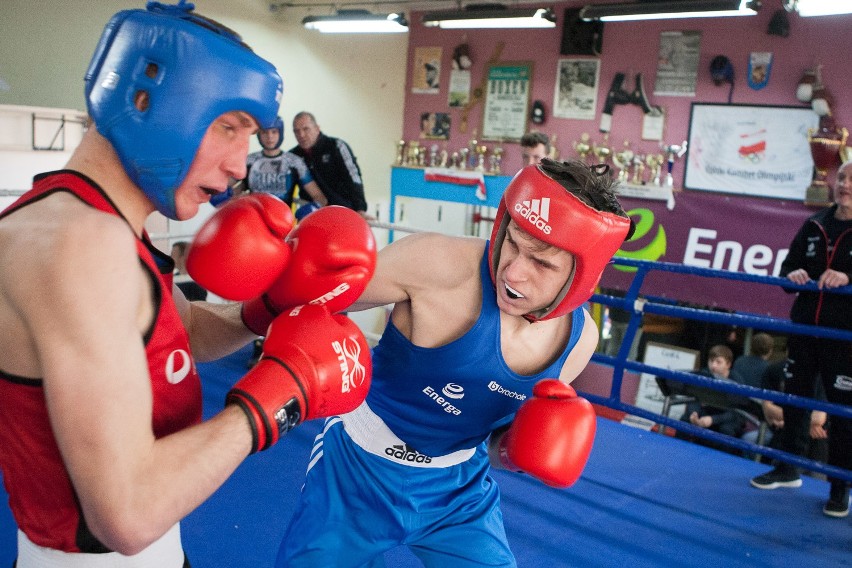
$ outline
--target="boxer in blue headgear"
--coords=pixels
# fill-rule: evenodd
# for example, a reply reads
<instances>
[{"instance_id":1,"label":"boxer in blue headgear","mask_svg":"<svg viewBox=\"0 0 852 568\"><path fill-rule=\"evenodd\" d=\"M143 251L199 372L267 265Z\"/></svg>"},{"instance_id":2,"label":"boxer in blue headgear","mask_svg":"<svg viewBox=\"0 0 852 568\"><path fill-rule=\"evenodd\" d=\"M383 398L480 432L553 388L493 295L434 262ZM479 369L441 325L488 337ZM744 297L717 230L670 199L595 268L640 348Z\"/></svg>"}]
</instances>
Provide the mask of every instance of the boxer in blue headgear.
<instances>
[{"instance_id":1,"label":"boxer in blue headgear","mask_svg":"<svg viewBox=\"0 0 852 568\"><path fill-rule=\"evenodd\" d=\"M13 342L0 352L0 467L17 527L17 567L180 568L189 565L182 547L179 522L219 488L253 448L252 425L238 405L230 404L203 423L201 389L195 358L205 362L234 352L258 337L242 324L239 304L190 303L172 280L173 260L154 248L144 229L147 218L157 210L172 218L191 218L212 196L224 193L231 179L245 178L248 148L259 127L275 123L282 83L273 66L253 53L231 30L195 14L188 3L170 6L151 2L146 10L121 11L108 24L85 77L85 93L94 128L88 128L63 170L36 175L32 189L0 214L0 333ZM281 327L288 349L327 345L329 364L339 371L341 365L331 347L339 324L314 312L318 319L308 336ZM279 387L295 379L307 384L314 376L306 369L276 379L263 395L284 397ZM333 333L328 342L317 341L317 333ZM286 235L288 216L277 227Z\"/></svg>"},{"instance_id":2,"label":"boxer in blue headgear","mask_svg":"<svg viewBox=\"0 0 852 568\"><path fill-rule=\"evenodd\" d=\"M275 126L282 90L281 79L273 66L253 53L233 31L193 13L193 5L182 0L177 6L149 2L146 10L121 11L108 23L85 76L87 106L98 130L114 147L129 176L167 217L176 218L174 192L186 175L204 134L215 118L229 111L242 111L252 116L262 129Z\"/></svg>"},{"instance_id":3,"label":"boxer in blue headgear","mask_svg":"<svg viewBox=\"0 0 852 568\"><path fill-rule=\"evenodd\" d=\"M283 120L278 116L270 127L259 129L257 136L258 141L264 149L270 151L279 149L284 140L284 133ZM277 142L273 143L263 137L267 136L273 131L277 132Z\"/></svg>"}]
</instances>

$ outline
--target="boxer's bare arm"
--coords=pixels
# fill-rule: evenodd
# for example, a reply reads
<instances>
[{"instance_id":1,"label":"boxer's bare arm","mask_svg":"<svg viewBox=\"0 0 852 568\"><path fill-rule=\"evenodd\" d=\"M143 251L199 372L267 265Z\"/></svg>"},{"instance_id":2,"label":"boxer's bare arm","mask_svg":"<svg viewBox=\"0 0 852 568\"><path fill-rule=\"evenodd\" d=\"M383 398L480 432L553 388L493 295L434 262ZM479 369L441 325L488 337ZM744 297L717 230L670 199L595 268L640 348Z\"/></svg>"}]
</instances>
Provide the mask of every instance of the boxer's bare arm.
<instances>
[{"instance_id":1,"label":"boxer's bare arm","mask_svg":"<svg viewBox=\"0 0 852 568\"><path fill-rule=\"evenodd\" d=\"M213 419L156 441L151 430L152 398L142 335L153 315L149 282L136 254L133 234L120 219L101 214L81 204L74 212L73 222L59 222L31 240L37 244L22 248L23 239L11 246L14 264L4 266L4 272L21 275L14 283L4 277L2 284L11 306L19 313L32 345L34 377L43 377L47 405L56 439L90 529L109 548L130 555L147 546L206 499L228 477L249 451L252 437L242 411L231 406ZM37 220L41 204L34 204L18 214ZM9 223L9 229L25 232L29 227L24 216L18 223ZM98 246L91 246L95 234Z\"/></svg>"},{"instance_id":2,"label":"boxer's bare arm","mask_svg":"<svg viewBox=\"0 0 852 568\"><path fill-rule=\"evenodd\" d=\"M410 301L413 296L437 290L449 290L470 278L470 250L478 250L481 255L484 240L461 237L453 237L435 233L414 233L396 241L379 251L376 271L364 293L350 309L356 311L389 304Z\"/></svg>"},{"instance_id":3,"label":"boxer's bare arm","mask_svg":"<svg viewBox=\"0 0 852 568\"><path fill-rule=\"evenodd\" d=\"M190 343L194 358L200 362L212 361L228 355L239 349L258 336L247 329L240 315L241 304L235 303L190 302L184 296L181 290L175 285L173 289L174 300L190 338Z\"/></svg>"},{"instance_id":4,"label":"boxer's bare arm","mask_svg":"<svg viewBox=\"0 0 852 568\"><path fill-rule=\"evenodd\" d=\"M437 347L458 338L472 326L479 314L482 296L480 265L485 244L485 240L468 237L453 237L435 233L416 233L397 241L380 251L376 273L359 301L358 309L393 303L392 321L399 331L416 345L423 347Z\"/></svg>"},{"instance_id":5,"label":"boxer's bare arm","mask_svg":"<svg viewBox=\"0 0 852 568\"><path fill-rule=\"evenodd\" d=\"M560 373L559 379L566 383L571 383L587 365L597 346L598 342L598 328L590 314L586 310L585 314L584 327L580 338L569 355Z\"/></svg>"}]
</instances>

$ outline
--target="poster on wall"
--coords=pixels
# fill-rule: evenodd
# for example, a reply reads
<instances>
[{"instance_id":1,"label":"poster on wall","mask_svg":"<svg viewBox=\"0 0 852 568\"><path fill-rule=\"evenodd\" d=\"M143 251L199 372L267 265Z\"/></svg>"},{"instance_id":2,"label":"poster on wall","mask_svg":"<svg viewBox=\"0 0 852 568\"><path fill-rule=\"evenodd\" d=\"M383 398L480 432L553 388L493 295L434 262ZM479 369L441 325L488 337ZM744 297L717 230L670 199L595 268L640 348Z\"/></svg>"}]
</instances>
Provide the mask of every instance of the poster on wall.
<instances>
[{"instance_id":1,"label":"poster on wall","mask_svg":"<svg viewBox=\"0 0 852 568\"><path fill-rule=\"evenodd\" d=\"M555 87L553 110L553 117L591 120L595 118L595 113L600 67L600 59L560 59L557 64L557 79Z\"/></svg>"},{"instance_id":2,"label":"poster on wall","mask_svg":"<svg viewBox=\"0 0 852 568\"><path fill-rule=\"evenodd\" d=\"M440 87L440 79L442 47L415 47L414 64L412 70L413 75L412 80L412 93L419 94L438 94Z\"/></svg>"},{"instance_id":3,"label":"poster on wall","mask_svg":"<svg viewBox=\"0 0 852 568\"><path fill-rule=\"evenodd\" d=\"M668 31L660 33L660 39L654 95L671 96L695 96L700 51L701 31Z\"/></svg>"},{"instance_id":4,"label":"poster on wall","mask_svg":"<svg viewBox=\"0 0 852 568\"><path fill-rule=\"evenodd\" d=\"M695 350L648 341L643 360L645 364L670 370L690 372L698 369L700 352ZM664 396L657 382L657 376L642 372L636 397L636 406L662 415ZM684 409L680 408L676 410L682 413Z\"/></svg>"},{"instance_id":5,"label":"poster on wall","mask_svg":"<svg viewBox=\"0 0 852 568\"><path fill-rule=\"evenodd\" d=\"M532 66L532 62L510 62L490 65L487 72L487 83L483 119L482 140L517 141L525 134L530 105Z\"/></svg>"},{"instance_id":6,"label":"poster on wall","mask_svg":"<svg viewBox=\"0 0 852 568\"><path fill-rule=\"evenodd\" d=\"M459 69L453 69L450 73L450 78L448 98L448 106L453 107L463 107L468 104L470 98L471 78L469 70Z\"/></svg>"},{"instance_id":7,"label":"poster on wall","mask_svg":"<svg viewBox=\"0 0 852 568\"><path fill-rule=\"evenodd\" d=\"M808 107L794 107L692 103L684 186L691 189L786 199L803 200L813 174L813 161L807 138L808 129L817 127L819 117Z\"/></svg>"},{"instance_id":8,"label":"poster on wall","mask_svg":"<svg viewBox=\"0 0 852 568\"><path fill-rule=\"evenodd\" d=\"M434 112L425 112L421 114L420 123L420 138L435 139L448 139L451 125L451 119L448 113Z\"/></svg>"}]
</instances>

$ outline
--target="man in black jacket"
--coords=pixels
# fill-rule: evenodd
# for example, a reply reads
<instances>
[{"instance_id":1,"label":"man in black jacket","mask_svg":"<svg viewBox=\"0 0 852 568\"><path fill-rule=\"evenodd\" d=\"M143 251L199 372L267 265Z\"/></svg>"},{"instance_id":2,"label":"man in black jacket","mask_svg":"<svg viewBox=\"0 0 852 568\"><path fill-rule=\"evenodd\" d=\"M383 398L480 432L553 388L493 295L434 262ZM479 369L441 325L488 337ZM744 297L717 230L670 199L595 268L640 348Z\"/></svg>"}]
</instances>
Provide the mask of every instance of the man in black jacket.
<instances>
[{"instance_id":1,"label":"man in black jacket","mask_svg":"<svg viewBox=\"0 0 852 568\"><path fill-rule=\"evenodd\" d=\"M341 205L354 210L367 217L367 206L360 169L349 145L343 140L323 135L312 113L302 111L295 115L293 122L293 129L298 145L290 151L303 158L313 177L328 200L328 205Z\"/></svg>"},{"instance_id":2,"label":"man in black jacket","mask_svg":"<svg viewBox=\"0 0 852 568\"><path fill-rule=\"evenodd\" d=\"M852 299L851 295L826 292L830 289L849 285L852 278L852 161L847 161L838 169L834 204L818 212L805 221L792 241L788 255L782 264L780 275L797 284L816 283L820 291L799 291L791 310L791 320L796 323L824 326L848 330L852 329ZM803 335L792 335L788 341L789 356L787 370L791 377L786 386L786 393L814 398L816 382L821 377L828 402L852 406L852 343ZM808 442L809 410L790 406L784 408L784 426L777 435L779 449L804 456ZM828 463L852 471L852 420L836 416L831 419ZM798 487L802 484L798 472L792 465L782 462L774 470L750 480L753 486L762 489L774 489L778 487ZM845 481L832 479L830 497L823 510L827 516L846 517L849 511L849 486Z\"/></svg>"}]
</instances>

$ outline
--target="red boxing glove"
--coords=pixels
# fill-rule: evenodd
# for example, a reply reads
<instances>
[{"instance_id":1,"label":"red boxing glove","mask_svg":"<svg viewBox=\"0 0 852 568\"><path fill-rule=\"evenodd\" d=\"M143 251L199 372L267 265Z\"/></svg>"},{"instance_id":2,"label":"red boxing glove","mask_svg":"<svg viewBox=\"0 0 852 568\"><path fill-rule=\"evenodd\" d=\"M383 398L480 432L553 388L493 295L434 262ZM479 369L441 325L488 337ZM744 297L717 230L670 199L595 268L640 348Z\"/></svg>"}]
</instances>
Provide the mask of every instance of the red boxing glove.
<instances>
[{"instance_id":1,"label":"red boxing glove","mask_svg":"<svg viewBox=\"0 0 852 568\"><path fill-rule=\"evenodd\" d=\"M521 406L511 426L499 442L499 455L501 463L506 469L525 472L539 479L548 485L562 488L572 486L580 476L591 452L596 429L596 414L590 402L578 396L572 387L556 379L544 379L533 387L533 397Z\"/></svg>"},{"instance_id":2,"label":"red boxing glove","mask_svg":"<svg viewBox=\"0 0 852 568\"><path fill-rule=\"evenodd\" d=\"M303 421L350 412L363 402L370 387L372 366L369 347L360 329L345 315L331 315L323 306L301 306L274 319L265 342L263 354L257 365L235 384L226 397L226 403L237 404L247 415L252 431L252 453L268 448L277 442L279 437Z\"/></svg>"},{"instance_id":3,"label":"red boxing glove","mask_svg":"<svg viewBox=\"0 0 852 568\"><path fill-rule=\"evenodd\" d=\"M229 300L240 301L256 297L271 286L286 267L290 256L290 250L284 239L295 223L290 208L281 200L271 195L260 193L239 197L231 200L223 206L202 225L194 239L187 256L187 271L197 283L217 295Z\"/></svg>"},{"instance_id":4,"label":"red boxing glove","mask_svg":"<svg viewBox=\"0 0 852 568\"><path fill-rule=\"evenodd\" d=\"M343 311L361 295L372 277L376 267L376 243L371 229L364 218L353 210L340 206L326 206L305 217L288 236L286 240L292 251L288 266L262 297L246 302L243 306L242 317L247 327L261 336L273 318L290 307L306 304L325 305L331 313Z\"/></svg>"}]
</instances>

